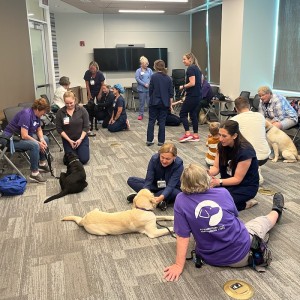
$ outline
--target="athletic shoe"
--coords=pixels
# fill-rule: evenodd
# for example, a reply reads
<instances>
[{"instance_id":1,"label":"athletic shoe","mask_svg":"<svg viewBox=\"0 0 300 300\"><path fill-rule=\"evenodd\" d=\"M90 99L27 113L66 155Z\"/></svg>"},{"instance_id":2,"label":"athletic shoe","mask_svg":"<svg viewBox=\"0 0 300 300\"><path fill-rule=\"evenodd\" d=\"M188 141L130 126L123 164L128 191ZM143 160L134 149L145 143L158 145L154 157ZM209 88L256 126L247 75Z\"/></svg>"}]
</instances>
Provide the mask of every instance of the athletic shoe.
<instances>
[{"instance_id":1,"label":"athletic shoe","mask_svg":"<svg viewBox=\"0 0 300 300\"><path fill-rule=\"evenodd\" d=\"M151 146L154 145L154 142L148 142L147 140L146 144L147 146Z\"/></svg>"},{"instance_id":2,"label":"athletic shoe","mask_svg":"<svg viewBox=\"0 0 300 300\"><path fill-rule=\"evenodd\" d=\"M31 181L39 183L43 183L47 181L48 180L44 179L40 173L39 173L36 175L31 174L29 178Z\"/></svg>"},{"instance_id":3,"label":"athletic shoe","mask_svg":"<svg viewBox=\"0 0 300 300\"><path fill-rule=\"evenodd\" d=\"M143 116L141 114L139 117L138 115L138 120L142 120L143 118Z\"/></svg>"},{"instance_id":4,"label":"athletic shoe","mask_svg":"<svg viewBox=\"0 0 300 300\"><path fill-rule=\"evenodd\" d=\"M167 205L166 201L161 201L157 206L161 211L165 211L167 209Z\"/></svg>"},{"instance_id":5,"label":"athletic shoe","mask_svg":"<svg viewBox=\"0 0 300 300\"><path fill-rule=\"evenodd\" d=\"M275 193L273 197L273 205L272 210L277 211L279 215L277 221L277 223L280 219L282 214L282 212L284 208L284 198L282 194L283 193L277 192L279 193Z\"/></svg>"},{"instance_id":6,"label":"athletic shoe","mask_svg":"<svg viewBox=\"0 0 300 300\"><path fill-rule=\"evenodd\" d=\"M156 145L161 146L165 143L158 142L159 143Z\"/></svg>"},{"instance_id":7,"label":"athletic shoe","mask_svg":"<svg viewBox=\"0 0 300 300\"><path fill-rule=\"evenodd\" d=\"M133 200L137 194L138 193L131 193L127 196L127 200L129 203L133 203Z\"/></svg>"},{"instance_id":8,"label":"athletic shoe","mask_svg":"<svg viewBox=\"0 0 300 300\"><path fill-rule=\"evenodd\" d=\"M189 140L193 139L193 135L189 134L189 135L184 134L179 140L179 142L185 142Z\"/></svg>"},{"instance_id":9,"label":"athletic shoe","mask_svg":"<svg viewBox=\"0 0 300 300\"><path fill-rule=\"evenodd\" d=\"M46 172L44 173L50 172L50 169L48 165L43 165L42 167L40 164L38 168L39 172Z\"/></svg>"},{"instance_id":10,"label":"athletic shoe","mask_svg":"<svg viewBox=\"0 0 300 300\"><path fill-rule=\"evenodd\" d=\"M200 140L199 136L193 136L192 139L187 140L190 142L199 142Z\"/></svg>"}]
</instances>

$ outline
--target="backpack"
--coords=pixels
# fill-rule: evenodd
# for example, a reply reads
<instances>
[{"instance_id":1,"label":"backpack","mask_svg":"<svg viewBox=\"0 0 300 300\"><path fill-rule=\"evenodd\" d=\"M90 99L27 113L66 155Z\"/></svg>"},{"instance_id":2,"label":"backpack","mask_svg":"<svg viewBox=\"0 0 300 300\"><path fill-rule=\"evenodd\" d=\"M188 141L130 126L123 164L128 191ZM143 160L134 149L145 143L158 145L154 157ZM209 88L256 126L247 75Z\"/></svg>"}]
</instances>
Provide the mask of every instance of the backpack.
<instances>
[{"instance_id":1,"label":"backpack","mask_svg":"<svg viewBox=\"0 0 300 300\"><path fill-rule=\"evenodd\" d=\"M249 256L248 261L249 266L259 272L263 272L266 271L266 267L270 265L272 260L272 255L271 251L268 247L268 246L267 242L266 242L258 236L254 234L253 237L250 248L250 252Z\"/></svg>"},{"instance_id":2,"label":"backpack","mask_svg":"<svg viewBox=\"0 0 300 300\"><path fill-rule=\"evenodd\" d=\"M26 188L27 180L23 177L19 175L13 174L11 175L7 175L0 179L0 191L2 195L6 196L10 196L19 195L23 194Z\"/></svg>"}]
</instances>

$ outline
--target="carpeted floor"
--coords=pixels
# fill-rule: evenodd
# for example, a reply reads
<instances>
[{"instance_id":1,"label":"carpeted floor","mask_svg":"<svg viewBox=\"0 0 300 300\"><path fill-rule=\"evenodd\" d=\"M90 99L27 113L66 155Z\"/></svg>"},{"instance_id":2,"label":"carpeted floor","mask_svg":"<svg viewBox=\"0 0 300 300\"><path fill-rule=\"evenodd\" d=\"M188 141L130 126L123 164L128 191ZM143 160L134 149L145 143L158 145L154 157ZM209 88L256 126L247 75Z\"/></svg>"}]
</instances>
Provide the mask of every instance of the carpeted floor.
<instances>
[{"instance_id":1,"label":"carpeted floor","mask_svg":"<svg viewBox=\"0 0 300 300\"><path fill-rule=\"evenodd\" d=\"M131 130L113 134L101 128L91 140L91 160L85 168L89 185L81 194L70 195L47 204L42 204L46 198L59 191L59 182L48 174L46 184L29 183L25 193L21 196L0 198L0 299L34 299L41 300L48 299L63 300L84 299L88 300L105 299L207 299L211 300L230 299L223 291L225 281L237 278L248 282L254 287L255 293L253 299L299 299L300 291L299 279L300 275L300 222L299 163L290 164L269 162L261 168L265 181L264 188L282 192L285 196L287 208L280 223L271 231L269 244L273 254L273 261L266 273L258 273L249 268L235 269L214 267L206 265L197 270L191 261L187 262L182 278L176 283L168 283L163 280L163 268L174 262L176 249L175 239L170 236L153 239L141 234L129 234L117 236L92 236L72 222L61 222L61 218L69 214L82 216L94 208L109 212L131 209L125 198L132 191L125 182L129 176L145 176L147 165L151 155L158 150L157 142L151 147L145 147L147 118L139 122L135 113L131 111L128 113L131 124ZM167 127L166 137L177 145L179 155L183 160L185 165L194 162L204 165L205 145L208 130L206 125L201 125L200 130L201 142L180 144L176 141L183 132L182 127ZM240 213L240 218L244 221L269 212L272 202L272 196L257 194L258 205L249 210ZM57 176L65 168L62 162L62 154L52 141L50 148L54 157L54 169ZM19 159L14 161L29 175L28 165ZM169 207L166 212L156 211L158 215L173 215L173 208ZM12 173L11 169L6 169L5 173ZM194 246L191 241L190 250Z\"/></svg>"}]
</instances>

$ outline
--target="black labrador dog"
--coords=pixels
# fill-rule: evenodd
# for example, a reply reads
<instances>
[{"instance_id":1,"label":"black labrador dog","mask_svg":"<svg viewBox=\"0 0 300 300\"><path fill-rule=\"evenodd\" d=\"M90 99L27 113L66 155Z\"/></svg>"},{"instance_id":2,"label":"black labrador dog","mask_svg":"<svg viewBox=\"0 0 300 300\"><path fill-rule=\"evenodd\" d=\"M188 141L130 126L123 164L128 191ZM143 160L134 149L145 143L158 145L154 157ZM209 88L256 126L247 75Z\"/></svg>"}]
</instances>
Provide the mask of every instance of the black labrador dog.
<instances>
[{"instance_id":1,"label":"black labrador dog","mask_svg":"<svg viewBox=\"0 0 300 300\"><path fill-rule=\"evenodd\" d=\"M77 155L71 152L70 153L66 153L64 159L66 163L67 167L67 172L61 172L59 179L60 184L61 188L61 192L57 194L50 197L43 202L47 203L53 200L60 198L69 194L77 193L82 192L84 188L88 186L88 184L86 181L86 174L84 168L82 164L79 160Z\"/></svg>"}]
</instances>

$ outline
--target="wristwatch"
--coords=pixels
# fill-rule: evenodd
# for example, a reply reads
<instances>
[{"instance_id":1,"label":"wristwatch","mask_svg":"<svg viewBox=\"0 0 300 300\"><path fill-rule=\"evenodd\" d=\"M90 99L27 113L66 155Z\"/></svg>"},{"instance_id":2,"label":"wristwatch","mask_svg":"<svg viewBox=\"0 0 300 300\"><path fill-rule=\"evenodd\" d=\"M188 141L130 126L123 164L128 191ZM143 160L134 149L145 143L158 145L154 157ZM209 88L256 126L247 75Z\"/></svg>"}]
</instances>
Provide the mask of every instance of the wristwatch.
<instances>
[{"instance_id":1,"label":"wristwatch","mask_svg":"<svg viewBox=\"0 0 300 300\"><path fill-rule=\"evenodd\" d=\"M223 180L221 179L219 179L219 184L221 188L223 185Z\"/></svg>"}]
</instances>

